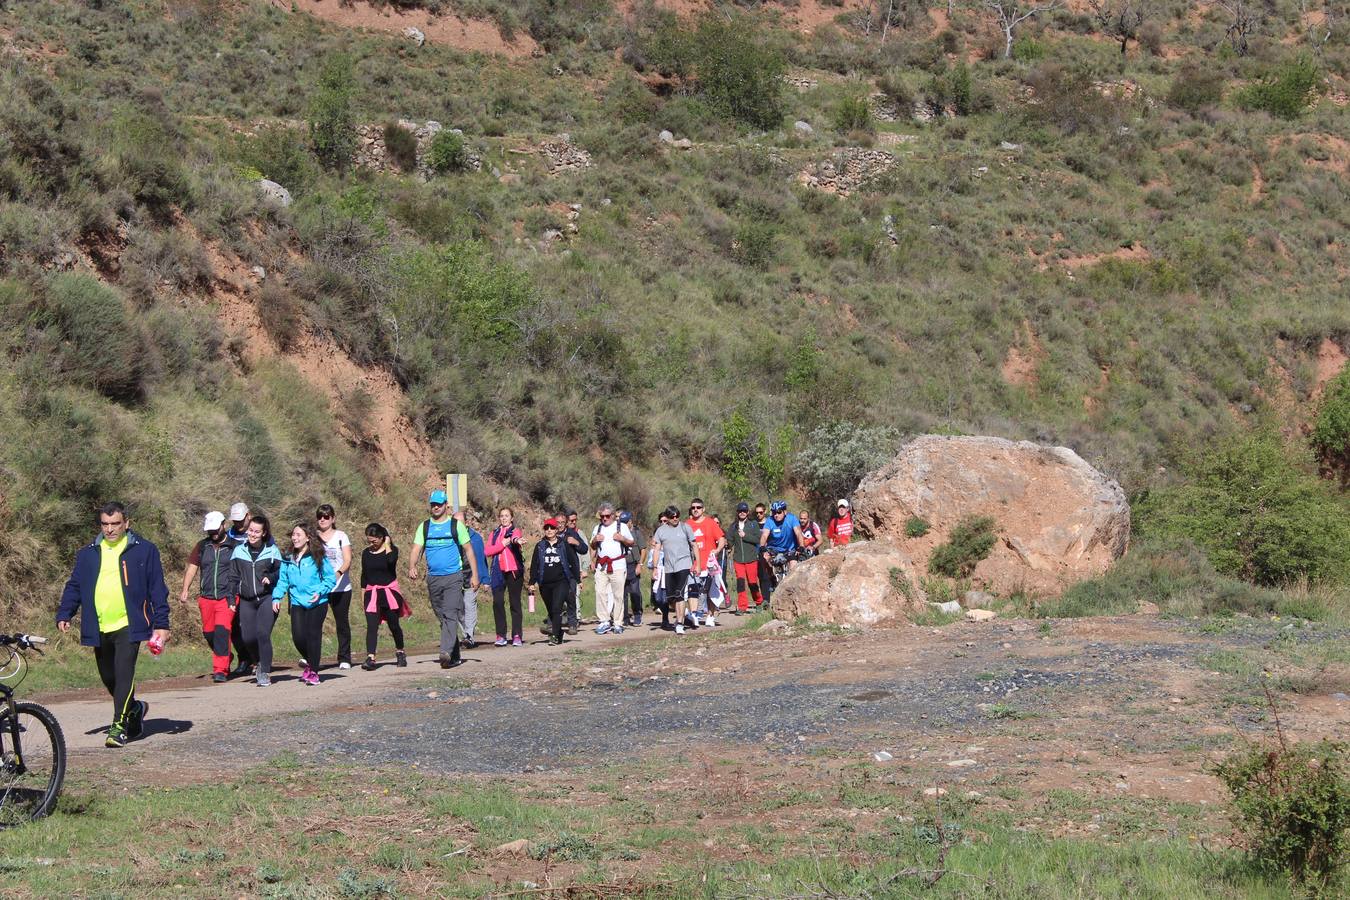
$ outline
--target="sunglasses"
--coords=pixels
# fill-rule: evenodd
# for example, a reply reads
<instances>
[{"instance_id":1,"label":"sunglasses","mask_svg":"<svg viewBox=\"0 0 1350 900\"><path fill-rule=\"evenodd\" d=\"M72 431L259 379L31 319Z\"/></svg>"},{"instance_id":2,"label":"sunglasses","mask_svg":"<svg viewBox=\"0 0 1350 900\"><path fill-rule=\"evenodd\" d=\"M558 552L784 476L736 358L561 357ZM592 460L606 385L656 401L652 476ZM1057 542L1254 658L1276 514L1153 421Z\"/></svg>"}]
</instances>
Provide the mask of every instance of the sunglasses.
<instances>
[{"instance_id":1,"label":"sunglasses","mask_svg":"<svg viewBox=\"0 0 1350 900\"><path fill-rule=\"evenodd\" d=\"M333 520L334 516L324 514L326 515L320 515L316 518L321 521L326 520Z\"/></svg>"},{"instance_id":2,"label":"sunglasses","mask_svg":"<svg viewBox=\"0 0 1350 900\"><path fill-rule=\"evenodd\" d=\"M553 525L544 525L543 528L544 531L556 531L559 526Z\"/></svg>"}]
</instances>

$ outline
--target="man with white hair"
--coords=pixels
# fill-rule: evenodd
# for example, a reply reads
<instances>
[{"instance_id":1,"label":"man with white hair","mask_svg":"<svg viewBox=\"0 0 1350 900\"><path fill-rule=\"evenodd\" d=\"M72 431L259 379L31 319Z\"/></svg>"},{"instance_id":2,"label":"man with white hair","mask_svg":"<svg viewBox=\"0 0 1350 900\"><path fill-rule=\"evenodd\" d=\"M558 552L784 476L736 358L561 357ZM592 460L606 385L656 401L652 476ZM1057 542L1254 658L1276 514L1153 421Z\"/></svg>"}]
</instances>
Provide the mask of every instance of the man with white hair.
<instances>
[{"instance_id":1,"label":"man with white hair","mask_svg":"<svg viewBox=\"0 0 1350 900\"><path fill-rule=\"evenodd\" d=\"M598 523L591 534L590 545L595 554L594 561L595 580L594 584L596 612L599 623L596 629L597 634L622 634L624 629L621 623L624 607L625 584L627 579L627 549L634 541L629 525L619 522L614 506L605 501L597 508Z\"/></svg>"}]
</instances>

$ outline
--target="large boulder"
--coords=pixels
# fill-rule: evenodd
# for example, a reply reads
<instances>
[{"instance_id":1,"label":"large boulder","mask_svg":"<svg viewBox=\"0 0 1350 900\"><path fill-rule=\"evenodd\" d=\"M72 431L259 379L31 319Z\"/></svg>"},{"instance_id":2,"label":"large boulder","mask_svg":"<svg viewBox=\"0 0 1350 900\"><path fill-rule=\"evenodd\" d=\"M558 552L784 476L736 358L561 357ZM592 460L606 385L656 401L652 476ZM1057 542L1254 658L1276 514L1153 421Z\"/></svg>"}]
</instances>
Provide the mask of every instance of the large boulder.
<instances>
[{"instance_id":1,"label":"large boulder","mask_svg":"<svg viewBox=\"0 0 1350 900\"><path fill-rule=\"evenodd\" d=\"M908 610L923 608L924 596L919 584L918 571L904 549L890 541L854 541L845 549L828 552L800 563L784 579L773 593L772 602L776 617L790 619L804 617L815 623L864 626L872 626L903 618Z\"/></svg>"},{"instance_id":2,"label":"large boulder","mask_svg":"<svg viewBox=\"0 0 1350 900\"><path fill-rule=\"evenodd\" d=\"M957 437L926 435L904 446L895 459L863 480L854 497L855 528L861 537L894 541L924 574L933 549L946 541L954 525L969 516L989 516L995 520L998 540L988 557L976 566L972 580L1002 595L1020 589L1052 597L1074 582L1099 575L1127 550L1130 527L1130 510L1121 486L1093 468L1070 449L988 437ZM926 520L931 530L920 538L906 538L906 522L915 517Z\"/></svg>"}]
</instances>

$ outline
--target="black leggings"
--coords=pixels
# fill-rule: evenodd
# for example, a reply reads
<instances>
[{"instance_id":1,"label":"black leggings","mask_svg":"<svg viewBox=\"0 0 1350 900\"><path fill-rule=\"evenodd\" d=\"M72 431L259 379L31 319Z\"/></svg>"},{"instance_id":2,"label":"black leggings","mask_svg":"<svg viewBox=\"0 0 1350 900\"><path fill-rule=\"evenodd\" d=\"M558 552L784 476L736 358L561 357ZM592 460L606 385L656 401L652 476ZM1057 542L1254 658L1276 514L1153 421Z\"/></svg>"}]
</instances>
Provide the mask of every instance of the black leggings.
<instances>
[{"instance_id":1,"label":"black leggings","mask_svg":"<svg viewBox=\"0 0 1350 900\"><path fill-rule=\"evenodd\" d=\"M129 713L135 705L135 672L140 643L129 639L129 628L125 627L116 631L100 634L100 644L94 648L96 663L101 680L113 698L113 724L125 724Z\"/></svg>"},{"instance_id":2,"label":"black leggings","mask_svg":"<svg viewBox=\"0 0 1350 900\"><path fill-rule=\"evenodd\" d=\"M339 663L346 662L351 663L351 630L349 618L349 610L352 597L352 589L340 592L329 593L329 604L332 608L337 638L337 659ZM314 665L319 665L315 660Z\"/></svg>"},{"instance_id":3,"label":"black leggings","mask_svg":"<svg viewBox=\"0 0 1350 900\"><path fill-rule=\"evenodd\" d=\"M561 640L563 632L563 620L568 594L575 596L574 582L568 581L547 582L539 585L541 595L547 612L548 622L552 629L552 635L557 640Z\"/></svg>"},{"instance_id":4,"label":"black leggings","mask_svg":"<svg viewBox=\"0 0 1350 900\"><path fill-rule=\"evenodd\" d=\"M368 656L375 656L377 651L380 621L387 622L396 650L404 650L404 637L400 622L400 610L390 609L387 598L381 591L376 601L377 612L365 611L367 625L366 640L366 651Z\"/></svg>"},{"instance_id":5,"label":"black leggings","mask_svg":"<svg viewBox=\"0 0 1350 900\"><path fill-rule=\"evenodd\" d=\"M290 607L292 641L295 648L311 669L317 671L321 661L323 624L327 613L327 603L320 603L308 608L292 603Z\"/></svg>"},{"instance_id":6,"label":"black leggings","mask_svg":"<svg viewBox=\"0 0 1350 900\"><path fill-rule=\"evenodd\" d=\"M270 595L254 599L241 598L236 619L241 634L240 653L241 660L250 660L257 664L260 672L271 673L273 650L271 636L276 618Z\"/></svg>"},{"instance_id":7,"label":"black leggings","mask_svg":"<svg viewBox=\"0 0 1350 900\"><path fill-rule=\"evenodd\" d=\"M492 588L493 602L493 610L496 633L499 637L513 638L522 635L522 615L521 596L523 584L523 576L521 572L502 572L505 583L502 587ZM507 622L506 618L505 601L508 594L510 598L511 630L508 634L506 628Z\"/></svg>"}]
</instances>

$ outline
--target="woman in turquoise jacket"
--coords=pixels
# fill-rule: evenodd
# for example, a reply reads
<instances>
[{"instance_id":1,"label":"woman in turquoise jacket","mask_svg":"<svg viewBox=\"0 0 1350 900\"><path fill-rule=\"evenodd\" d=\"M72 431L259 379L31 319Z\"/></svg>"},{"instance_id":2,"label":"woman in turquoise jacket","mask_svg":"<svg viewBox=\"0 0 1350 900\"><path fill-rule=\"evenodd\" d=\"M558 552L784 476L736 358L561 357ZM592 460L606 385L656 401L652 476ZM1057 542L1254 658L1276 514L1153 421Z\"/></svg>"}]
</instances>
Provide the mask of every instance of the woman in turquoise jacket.
<instances>
[{"instance_id":1,"label":"woman in turquoise jacket","mask_svg":"<svg viewBox=\"0 0 1350 900\"><path fill-rule=\"evenodd\" d=\"M299 522L291 531L292 553L284 559L273 597L277 601L288 598L293 642L301 657L301 682L314 687L321 682L311 662L316 665L321 658L322 630L327 611L328 596L336 584L336 572L326 559L324 545L313 525Z\"/></svg>"}]
</instances>

